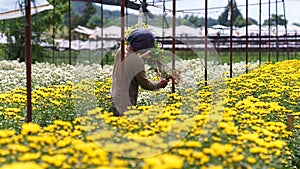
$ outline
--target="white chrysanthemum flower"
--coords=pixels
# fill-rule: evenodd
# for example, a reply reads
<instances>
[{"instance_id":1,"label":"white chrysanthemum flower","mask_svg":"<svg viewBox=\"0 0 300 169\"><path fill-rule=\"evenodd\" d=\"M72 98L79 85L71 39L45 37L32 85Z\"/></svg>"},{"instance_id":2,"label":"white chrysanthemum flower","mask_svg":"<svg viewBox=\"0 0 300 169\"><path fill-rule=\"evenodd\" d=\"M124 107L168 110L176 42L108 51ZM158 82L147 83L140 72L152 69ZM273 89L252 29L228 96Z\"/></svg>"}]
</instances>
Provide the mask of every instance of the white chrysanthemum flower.
<instances>
[{"instance_id":1,"label":"white chrysanthemum flower","mask_svg":"<svg viewBox=\"0 0 300 169\"><path fill-rule=\"evenodd\" d=\"M75 66L66 64L57 65L48 63L36 63L32 65L32 82L34 86L46 86L60 84L65 84L70 81L76 82L81 79L88 78L96 79L101 80L112 77L113 65L106 65L102 68L100 64L95 64L87 65L79 64ZM24 62L18 62L17 60L11 61L4 60L0 62L0 91L7 91L18 87L22 87L26 86L26 66ZM176 61L176 69L180 70L181 75L180 85L185 86L195 85L199 81L204 80L204 61L201 59L193 59L191 60L182 60ZM219 79L224 77L228 77L229 73L229 64L217 64L214 62L207 62L208 79L209 81ZM237 76L241 74L245 73L246 67L245 62L233 63L233 76ZM253 62L248 65L248 70L255 69L259 65L259 61ZM149 71L150 78L155 76L154 72ZM150 95L147 91L146 93L142 93L143 96ZM171 63L169 63L167 67L171 67ZM146 71L150 68L146 66Z\"/></svg>"}]
</instances>

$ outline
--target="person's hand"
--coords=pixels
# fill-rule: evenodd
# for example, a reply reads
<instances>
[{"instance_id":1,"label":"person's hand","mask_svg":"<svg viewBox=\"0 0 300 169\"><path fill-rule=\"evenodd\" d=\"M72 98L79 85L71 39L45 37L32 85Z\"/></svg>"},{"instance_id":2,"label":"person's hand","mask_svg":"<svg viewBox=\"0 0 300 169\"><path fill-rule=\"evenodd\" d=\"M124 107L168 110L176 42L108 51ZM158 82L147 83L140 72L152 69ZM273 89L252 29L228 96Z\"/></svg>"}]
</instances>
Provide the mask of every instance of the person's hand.
<instances>
[{"instance_id":1,"label":"person's hand","mask_svg":"<svg viewBox=\"0 0 300 169\"><path fill-rule=\"evenodd\" d=\"M160 82L161 85L160 86L161 88L165 88L167 86L168 82L169 81L165 79L161 79Z\"/></svg>"}]
</instances>

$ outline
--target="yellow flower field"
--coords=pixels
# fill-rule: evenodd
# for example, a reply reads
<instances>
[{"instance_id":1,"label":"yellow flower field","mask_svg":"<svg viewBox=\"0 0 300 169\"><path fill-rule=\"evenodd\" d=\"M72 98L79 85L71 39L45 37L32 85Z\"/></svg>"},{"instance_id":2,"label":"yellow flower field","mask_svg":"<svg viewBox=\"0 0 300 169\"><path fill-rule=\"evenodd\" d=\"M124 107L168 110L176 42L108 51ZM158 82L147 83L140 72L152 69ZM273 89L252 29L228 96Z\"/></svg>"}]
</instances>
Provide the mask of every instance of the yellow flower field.
<instances>
[{"instance_id":1,"label":"yellow flower field","mask_svg":"<svg viewBox=\"0 0 300 169\"><path fill-rule=\"evenodd\" d=\"M0 94L0 116L1 120L0 141L0 159L1 169L16 168L21 169L42 168L94 168L137 168L148 169L201 168L205 169L238 168L260 168L299 168L298 160L300 156L299 134L300 96L300 60L290 60L271 64L266 64L246 74L233 78L224 79L225 84L217 81L205 87L203 82L199 82L196 89L179 89L174 93L169 93L163 90L154 92L155 101L148 104L142 104L132 108L122 117L115 117L109 112L110 104L109 92L112 79L105 78L95 82L86 81L78 85L70 82L66 84L35 88L32 93L33 97L33 123L25 123L26 113L26 88L17 88ZM85 112L86 108L80 109L80 104L86 105L87 103L82 93L95 93L96 108ZM294 114L294 127L292 131L287 131L287 114ZM87 84L92 84L93 88L84 87Z\"/></svg>"}]
</instances>

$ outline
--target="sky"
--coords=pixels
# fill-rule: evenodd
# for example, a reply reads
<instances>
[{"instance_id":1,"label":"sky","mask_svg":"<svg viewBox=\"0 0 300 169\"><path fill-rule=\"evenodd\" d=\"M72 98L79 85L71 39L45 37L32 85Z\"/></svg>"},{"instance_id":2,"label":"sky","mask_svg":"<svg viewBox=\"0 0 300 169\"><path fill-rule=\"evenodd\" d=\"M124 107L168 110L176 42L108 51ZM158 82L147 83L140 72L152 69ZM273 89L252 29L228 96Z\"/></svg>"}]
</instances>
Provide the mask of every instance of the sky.
<instances>
[{"instance_id":1,"label":"sky","mask_svg":"<svg viewBox=\"0 0 300 169\"><path fill-rule=\"evenodd\" d=\"M24 3L21 3L25 1L23 0L0 0L0 12L4 12L8 10L15 10L20 8L20 2L24 7ZM49 3L46 1L48 0L36 0L36 2L34 5L33 0L31 4L32 8L35 4L37 6Z\"/></svg>"},{"instance_id":2,"label":"sky","mask_svg":"<svg viewBox=\"0 0 300 169\"><path fill-rule=\"evenodd\" d=\"M204 12L205 0L176 0L176 16L192 15L192 14L196 15L200 17L204 17ZM296 23L300 23L300 0L284 0L284 4L281 0L278 0L277 7L279 15L284 13L283 3L285 6L286 17L288 21L288 24ZM208 17L216 19L220 16L228 2L228 0L208 0L208 8L213 8L208 10ZM258 4L260 0L248 0L249 7L248 10L249 10L248 15L257 21L259 21L259 6ZM148 3L154 2L155 7L149 6L148 8L152 13L157 14L162 14L163 10L162 5L163 5L162 0L147 0ZM8 7L18 8L18 2L23 0L0 0L0 11ZM269 0L261 0L262 4L262 22L268 18L269 12L269 8L268 4ZM246 0L236 0L236 2L240 11L245 18L246 15ZM172 8L173 0L166 0L166 7L168 16L172 16L172 11L171 13ZM271 14L276 14L276 5L275 0L270 0L271 4ZM111 10L120 10L119 6L104 5L104 9ZM128 9L129 14L137 14L138 11ZM37 4L43 4L47 0L36 0ZM134 2L139 3L139 0L129 0ZM197 10L190 10L192 9L199 9Z\"/></svg>"},{"instance_id":3,"label":"sky","mask_svg":"<svg viewBox=\"0 0 300 169\"><path fill-rule=\"evenodd\" d=\"M192 15L192 14L196 15L200 17L204 17L204 13L205 1L203 0L177 0L176 3L176 16ZM277 0L277 7L278 15L284 14L284 6L285 4L285 11L286 17L288 21L288 24L296 23L300 23L300 0L284 0L284 3L280 0ZM224 11L224 7L228 4L228 0L208 0L208 8L213 8L208 10L208 17L212 18L217 19L220 14ZM260 0L248 0L248 16L259 22L259 4L258 6ZM149 6L148 8L152 13L157 14L162 14L163 10L162 5L164 4L158 0L154 0L155 4L155 7ZM269 12L269 6L268 4L269 0L261 0L262 4L261 9L262 7L262 22L268 18ZM245 18L246 15L246 0L236 0L236 2L240 11ZM168 16L172 16L172 4L173 4L172 0L166 0L166 7ZM270 0L271 4L271 14L276 14L276 0ZM114 6L104 5L104 9L113 10L120 10L120 7ZM128 10L128 14L136 14L139 12L132 10ZM153 0L147 0L148 3L152 2ZM197 8L199 10L193 10ZM138 3L138 1L135 2Z\"/></svg>"}]
</instances>

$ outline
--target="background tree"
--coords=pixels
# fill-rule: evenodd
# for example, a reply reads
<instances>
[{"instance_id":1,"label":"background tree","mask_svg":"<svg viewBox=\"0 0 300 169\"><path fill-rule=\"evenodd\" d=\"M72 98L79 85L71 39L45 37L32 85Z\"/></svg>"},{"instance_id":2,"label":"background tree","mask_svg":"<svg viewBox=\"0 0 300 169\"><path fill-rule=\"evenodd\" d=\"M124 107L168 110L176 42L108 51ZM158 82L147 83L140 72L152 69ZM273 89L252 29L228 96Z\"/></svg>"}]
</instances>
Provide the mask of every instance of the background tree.
<instances>
[{"instance_id":1,"label":"background tree","mask_svg":"<svg viewBox=\"0 0 300 169\"><path fill-rule=\"evenodd\" d=\"M234 22L233 25L237 27L244 27L246 24L246 20L241 16L243 15L239 15Z\"/></svg>"},{"instance_id":2,"label":"background tree","mask_svg":"<svg viewBox=\"0 0 300 169\"><path fill-rule=\"evenodd\" d=\"M79 25L87 27L89 27L88 25L89 21L92 17L95 13L96 14L97 11L94 5L92 4L94 3L86 2L85 3L85 8L84 8L82 16L79 17Z\"/></svg>"},{"instance_id":3,"label":"background tree","mask_svg":"<svg viewBox=\"0 0 300 169\"><path fill-rule=\"evenodd\" d=\"M227 9L226 7L224 11L218 18L219 24L227 26L230 26L230 20L228 20L229 15L228 17L229 10L231 6L231 1L228 1ZM232 19L234 24L236 20L239 16L243 16L242 15L240 11L237 7L236 1L234 0L232 6L233 7L232 12Z\"/></svg>"},{"instance_id":4,"label":"background tree","mask_svg":"<svg viewBox=\"0 0 300 169\"><path fill-rule=\"evenodd\" d=\"M200 27L204 25L205 25L205 18L203 17L199 18L198 16L190 15L192 16L188 15L185 15L181 20L180 24L189 26L193 26ZM219 24L218 20L212 18L208 18L208 27L212 27L211 26Z\"/></svg>"},{"instance_id":5,"label":"background tree","mask_svg":"<svg viewBox=\"0 0 300 169\"><path fill-rule=\"evenodd\" d=\"M32 58L32 62L39 61L43 61L45 57L42 47L39 45L43 42L52 42L53 38L51 36L47 36L47 32L52 32L53 25L55 28L55 32L62 30L64 20L64 16L67 11L68 7L68 1L62 0L55 0L55 15L51 9L43 12L32 15ZM21 61L25 61L25 48L24 50L25 42L25 17L20 18L16 18L7 20L0 21L0 32L3 32L8 38L8 46L4 49L5 56L4 54L4 59L13 60L18 59ZM53 5L53 0L48 2ZM55 16L55 22L53 19L54 15Z\"/></svg>"},{"instance_id":6,"label":"background tree","mask_svg":"<svg viewBox=\"0 0 300 169\"><path fill-rule=\"evenodd\" d=\"M300 26L300 23L293 23L293 25L298 26Z\"/></svg>"},{"instance_id":7,"label":"background tree","mask_svg":"<svg viewBox=\"0 0 300 169\"><path fill-rule=\"evenodd\" d=\"M277 16L278 20L278 25L285 25L285 22L287 25L288 21L283 18L285 16L281 14ZM276 14L272 14L270 18L270 21L272 26L276 25ZM269 19L268 19L264 20L263 26L264 25L269 25Z\"/></svg>"},{"instance_id":8,"label":"background tree","mask_svg":"<svg viewBox=\"0 0 300 169\"><path fill-rule=\"evenodd\" d=\"M201 22L200 18L196 16L192 15L187 18L187 19L189 23L192 23L190 24L197 26L195 27L200 27L202 25Z\"/></svg>"},{"instance_id":9,"label":"background tree","mask_svg":"<svg viewBox=\"0 0 300 169\"><path fill-rule=\"evenodd\" d=\"M101 27L101 18L98 14L98 17L97 15L93 15L89 20L87 24L85 25L90 28L95 28L96 26Z\"/></svg>"},{"instance_id":10,"label":"background tree","mask_svg":"<svg viewBox=\"0 0 300 169\"><path fill-rule=\"evenodd\" d=\"M234 23L232 24L237 27L242 27L246 26L246 19L243 18L242 15L239 15L236 19ZM248 18L248 25L253 25L253 24L257 25L257 21L251 18Z\"/></svg>"},{"instance_id":11,"label":"background tree","mask_svg":"<svg viewBox=\"0 0 300 169\"><path fill-rule=\"evenodd\" d=\"M80 25L80 13L79 13L75 10L74 10L72 6L71 13L71 27L72 31L74 29L79 25ZM68 24L68 17L66 14L66 23L64 24L67 28Z\"/></svg>"}]
</instances>

